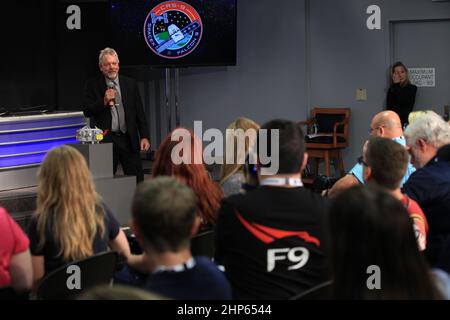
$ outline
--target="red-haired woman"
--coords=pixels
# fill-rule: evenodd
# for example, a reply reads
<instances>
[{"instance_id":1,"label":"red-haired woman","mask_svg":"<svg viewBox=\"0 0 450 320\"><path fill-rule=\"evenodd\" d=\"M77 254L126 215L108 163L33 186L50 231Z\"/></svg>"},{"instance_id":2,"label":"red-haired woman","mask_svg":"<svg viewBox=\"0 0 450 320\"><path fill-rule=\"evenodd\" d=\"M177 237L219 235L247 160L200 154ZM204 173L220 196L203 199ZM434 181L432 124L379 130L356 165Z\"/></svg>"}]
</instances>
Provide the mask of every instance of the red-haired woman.
<instances>
[{"instance_id":1,"label":"red-haired woman","mask_svg":"<svg viewBox=\"0 0 450 320\"><path fill-rule=\"evenodd\" d=\"M202 144L198 137L196 137L192 131L182 128L177 128L166 137L156 152L155 159L152 169L152 176L155 177L164 175L177 177L191 187L198 199L198 214L202 221L201 230L216 223L217 211L220 206L220 202L223 197L223 193L219 186L211 180L203 162L202 151Z\"/></svg>"}]
</instances>

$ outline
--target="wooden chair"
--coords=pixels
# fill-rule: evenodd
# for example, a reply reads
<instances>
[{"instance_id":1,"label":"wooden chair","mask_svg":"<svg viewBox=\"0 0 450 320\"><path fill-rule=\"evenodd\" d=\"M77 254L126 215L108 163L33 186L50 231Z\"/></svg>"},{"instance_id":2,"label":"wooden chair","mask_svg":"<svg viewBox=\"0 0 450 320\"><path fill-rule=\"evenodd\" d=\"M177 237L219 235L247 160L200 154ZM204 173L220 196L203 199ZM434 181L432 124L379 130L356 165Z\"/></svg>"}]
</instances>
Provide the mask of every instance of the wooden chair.
<instances>
[{"instance_id":1,"label":"wooden chair","mask_svg":"<svg viewBox=\"0 0 450 320\"><path fill-rule=\"evenodd\" d=\"M338 162L334 162L335 168L339 173L341 177L345 175L345 171L341 151L348 146L348 128L351 111L350 108L321 108L317 107L312 110L312 117L306 121L299 122L299 125L307 125L306 145L306 149L310 159L314 159L313 164L314 164L313 171L316 178L318 175L319 159L324 159L324 174L330 177L330 160L335 157Z\"/></svg>"}]
</instances>

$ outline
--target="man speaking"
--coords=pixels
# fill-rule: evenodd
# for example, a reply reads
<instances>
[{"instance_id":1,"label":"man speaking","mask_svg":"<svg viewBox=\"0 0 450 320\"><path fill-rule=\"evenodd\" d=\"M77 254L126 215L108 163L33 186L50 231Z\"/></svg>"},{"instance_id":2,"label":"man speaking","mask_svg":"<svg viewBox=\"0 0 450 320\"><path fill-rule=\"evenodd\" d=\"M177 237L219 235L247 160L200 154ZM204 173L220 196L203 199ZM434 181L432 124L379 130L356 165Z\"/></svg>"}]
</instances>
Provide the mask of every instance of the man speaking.
<instances>
[{"instance_id":1,"label":"man speaking","mask_svg":"<svg viewBox=\"0 0 450 320\"><path fill-rule=\"evenodd\" d=\"M83 111L85 116L91 118L91 125L98 127L104 131L104 138L103 142L113 142L113 168L114 174L116 173L119 160L126 175L135 175L138 183L144 180L144 176L139 151L147 151L150 147L149 134L141 98L135 80L124 76L119 76L119 59L115 50L110 48L105 48L100 52L99 59L99 66L103 75L90 80L86 83L84 95Z\"/></svg>"}]
</instances>

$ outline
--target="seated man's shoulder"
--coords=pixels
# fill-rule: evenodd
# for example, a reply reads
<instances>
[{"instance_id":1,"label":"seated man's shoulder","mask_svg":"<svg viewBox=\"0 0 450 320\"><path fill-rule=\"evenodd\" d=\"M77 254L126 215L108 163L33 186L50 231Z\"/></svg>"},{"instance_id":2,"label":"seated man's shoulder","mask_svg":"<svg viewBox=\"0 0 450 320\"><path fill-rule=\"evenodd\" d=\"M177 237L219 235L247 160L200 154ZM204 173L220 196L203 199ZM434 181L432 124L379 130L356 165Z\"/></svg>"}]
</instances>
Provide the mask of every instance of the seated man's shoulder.
<instances>
[{"instance_id":1,"label":"seated man's shoulder","mask_svg":"<svg viewBox=\"0 0 450 320\"><path fill-rule=\"evenodd\" d=\"M441 194L450 188L450 163L446 164L440 163L434 163L416 170L416 171L411 174L406 182L402 187L402 191L414 198L419 197L427 199L436 195L437 194Z\"/></svg>"},{"instance_id":2,"label":"seated man's shoulder","mask_svg":"<svg viewBox=\"0 0 450 320\"><path fill-rule=\"evenodd\" d=\"M429 174L424 171L423 168L418 170L417 170L410 175L407 180L404 184L402 188L402 189L406 189L412 186L421 184L429 178Z\"/></svg>"},{"instance_id":3,"label":"seated man's shoulder","mask_svg":"<svg viewBox=\"0 0 450 320\"><path fill-rule=\"evenodd\" d=\"M450 176L450 162L435 162L418 169L413 173L412 173L407 183L416 183L430 181L437 181L443 179L444 180Z\"/></svg>"},{"instance_id":4,"label":"seated man's shoulder","mask_svg":"<svg viewBox=\"0 0 450 320\"><path fill-rule=\"evenodd\" d=\"M437 162L434 166L430 166L429 170L426 173L430 176L430 180L434 181L436 185L440 187L445 186L446 189L450 188L450 162Z\"/></svg>"},{"instance_id":5,"label":"seated man's shoulder","mask_svg":"<svg viewBox=\"0 0 450 320\"><path fill-rule=\"evenodd\" d=\"M236 206L244 205L250 203L260 203L260 202L265 200L269 196L271 192L265 188L258 187L256 189L248 191L244 193L240 193L231 195L223 199L223 203L228 204L230 204Z\"/></svg>"},{"instance_id":6,"label":"seated man's shoulder","mask_svg":"<svg viewBox=\"0 0 450 320\"><path fill-rule=\"evenodd\" d=\"M212 260L205 256L196 256L195 259L196 265L200 268L207 271L220 276L223 276L223 274L218 267Z\"/></svg>"},{"instance_id":7,"label":"seated man's shoulder","mask_svg":"<svg viewBox=\"0 0 450 320\"><path fill-rule=\"evenodd\" d=\"M430 166L431 168L430 170L434 173L442 175L449 176L450 174L450 161L437 161L433 164L435 165Z\"/></svg>"},{"instance_id":8,"label":"seated man's shoulder","mask_svg":"<svg viewBox=\"0 0 450 320\"><path fill-rule=\"evenodd\" d=\"M223 208L233 208L240 211L244 211L248 213L253 212L266 212L276 210L276 208L303 208L308 211L324 211L327 206L327 199L322 197L319 193L316 193L304 187L291 189L292 188L267 188L261 187L244 194L239 194L233 195L223 200L222 205ZM228 212L232 210L224 210Z\"/></svg>"},{"instance_id":9,"label":"seated man's shoulder","mask_svg":"<svg viewBox=\"0 0 450 320\"><path fill-rule=\"evenodd\" d=\"M226 277L222 271L221 271L216 263L209 258L205 256L196 256L195 259L196 266L201 273L206 276L210 277L211 279L215 279L216 282L221 282L224 286L229 287L229 283Z\"/></svg>"},{"instance_id":10,"label":"seated man's shoulder","mask_svg":"<svg viewBox=\"0 0 450 320\"><path fill-rule=\"evenodd\" d=\"M225 198L224 199L223 201L227 203L234 204L252 203L256 201L258 202L266 200L271 200L267 197L271 197L274 191L267 188L262 187L258 187L256 188L248 191L244 193L239 193L231 195Z\"/></svg>"}]
</instances>

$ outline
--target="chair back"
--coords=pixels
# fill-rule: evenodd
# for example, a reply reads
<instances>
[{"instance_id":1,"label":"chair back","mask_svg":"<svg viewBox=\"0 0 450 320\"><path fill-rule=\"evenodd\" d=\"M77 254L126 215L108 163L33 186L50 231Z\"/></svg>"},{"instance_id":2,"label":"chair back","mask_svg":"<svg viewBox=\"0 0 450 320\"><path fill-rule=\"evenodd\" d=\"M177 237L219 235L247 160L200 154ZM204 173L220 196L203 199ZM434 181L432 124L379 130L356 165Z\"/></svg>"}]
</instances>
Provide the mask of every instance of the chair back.
<instances>
[{"instance_id":1,"label":"chair back","mask_svg":"<svg viewBox=\"0 0 450 320\"><path fill-rule=\"evenodd\" d=\"M196 235L191 238L191 251L193 256L206 256L212 259L215 253L215 241L214 236L215 238L214 230L207 230L209 231L202 232Z\"/></svg>"},{"instance_id":2,"label":"chair back","mask_svg":"<svg viewBox=\"0 0 450 320\"><path fill-rule=\"evenodd\" d=\"M82 260L76 261L63 266L46 275L39 285L36 294L38 299L47 300L67 300L75 298L80 294L91 288L99 285L110 284L113 278L118 260L118 254L114 251L109 251L100 253Z\"/></svg>"},{"instance_id":3,"label":"chair back","mask_svg":"<svg viewBox=\"0 0 450 320\"><path fill-rule=\"evenodd\" d=\"M317 136L310 137L306 136L307 148L324 148L328 147L335 148L343 148L348 146L349 122L351 112L351 108L323 108L317 107L312 110L312 119L308 122L310 125L307 132L317 134ZM315 127L316 130L310 130Z\"/></svg>"}]
</instances>

